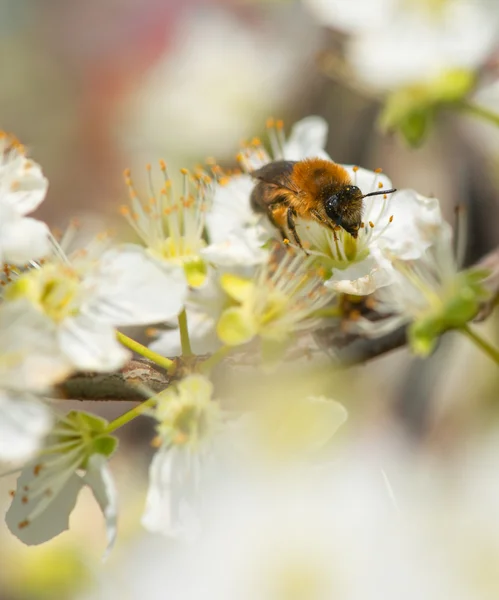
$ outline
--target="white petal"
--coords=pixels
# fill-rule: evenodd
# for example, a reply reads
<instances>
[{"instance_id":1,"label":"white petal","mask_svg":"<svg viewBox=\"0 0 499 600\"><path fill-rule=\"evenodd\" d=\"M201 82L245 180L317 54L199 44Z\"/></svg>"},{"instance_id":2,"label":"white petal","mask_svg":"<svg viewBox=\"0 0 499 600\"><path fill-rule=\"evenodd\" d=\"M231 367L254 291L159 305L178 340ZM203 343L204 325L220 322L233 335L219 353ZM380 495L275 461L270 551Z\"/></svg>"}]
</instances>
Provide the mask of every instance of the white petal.
<instances>
[{"instance_id":1,"label":"white petal","mask_svg":"<svg viewBox=\"0 0 499 600\"><path fill-rule=\"evenodd\" d=\"M340 293L356 295L367 295L372 293L380 287L388 285L392 279L392 272L388 264L381 263L371 256L360 262L353 264L344 270L336 269L329 280L325 282L326 286Z\"/></svg>"},{"instance_id":2,"label":"white petal","mask_svg":"<svg viewBox=\"0 0 499 600\"><path fill-rule=\"evenodd\" d=\"M412 190L402 190L390 196L386 212L393 216L393 220L378 241L378 246L393 253L399 258L406 260L419 258L432 243L436 240L438 233L443 226L443 222L439 202L436 198L427 198L418 194Z\"/></svg>"},{"instance_id":3,"label":"white petal","mask_svg":"<svg viewBox=\"0 0 499 600\"><path fill-rule=\"evenodd\" d=\"M37 516L30 519L30 515L37 505L37 501L44 501L44 494L27 502L22 499L26 499L24 486L30 487L34 481L35 477L32 463L29 463L22 471L18 479L16 492L12 503L6 514L6 523L11 532L23 542L28 545L36 545L50 540L69 528L69 517L75 506L78 494L83 486L83 480L74 473L70 475L61 491L57 493L45 509Z\"/></svg>"},{"instance_id":4,"label":"white petal","mask_svg":"<svg viewBox=\"0 0 499 600\"><path fill-rule=\"evenodd\" d=\"M98 273L88 281L88 285L95 288L91 299L82 310L92 318L119 326L147 324L166 320L175 316L182 310L188 289L183 267L165 265L150 256L139 246L128 245L120 249L109 250L103 255Z\"/></svg>"},{"instance_id":5,"label":"white petal","mask_svg":"<svg viewBox=\"0 0 499 600\"><path fill-rule=\"evenodd\" d=\"M0 360L0 387L7 388L13 390L40 392L46 391L53 385L64 379L73 369L68 359L61 353L57 339L54 323L25 300L11 302L7 301L0 305L0 345L6 360Z\"/></svg>"},{"instance_id":6,"label":"white petal","mask_svg":"<svg viewBox=\"0 0 499 600\"><path fill-rule=\"evenodd\" d=\"M27 394L0 392L0 461L24 461L30 458L39 448L45 436L51 428L53 421L53 416L48 407L34 397Z\"/></svg>"},{"instance_id":7,"label":"white petal","mask_svg":"<svg viewBox=\"0 0 499 600\"><path fill-rule=\"evenodd\" d=\"M263 245L272 237L272 233L263 226L256 225L227 233L223 241L209 245L201 251L202 256L208 261L215 265L223 267L241 265L247 265L251 266L263 263L268 257L268 251L263 248Z\"/></svg>"},{"instance_id":8,"label":"white petal","mask_svg":"<svg viewBox=\"0 0 499 600\"><path fill-rule=\"evenodd\" d=\"M324 150L326 145L328 130L328 124L322 117L314 116L309 116L296 123L293 128L284 148L284 156L286 160L300 160L306 158L318 157L331 160Z\"/></svg>"},{"instance_id":9,"label":"white petal","mask_svg":"<svg viewBox=\"0 0 499 600\"><path fill-rule=\"evenodd\" d=\"M35 219L19 217L7 223L0 224L0 252L3 256L4 261L16 264L22 264L45 256L50 252L49 230L46 224Z\"/></svg>"},{"instance_id":10,"label":"white petal","mask_svg":"<svg viewBox=\"0 0 499 600\"><path fill-rule=\"evenodd\" d=\"M90 487L103 513L105 519L107 540L107 546L104 558L108 556L114 545L117 533L117 491L114 482L107 464L107 460L103 455L97 454L93 454L89 460L87 470L82 480Z\"/></svg>"},{"instance_id":11,"label":"white petal","mask_svg":"<svg viewBox=\"0 0 499 600\"><path fill-rule=\"evenodd\" d=\"M33 161L19 156L16 161L9 166L8 173L4 172L3 177L5 177L4 188L0 197L1 202L9 205L16 211L18 215L23 216L35 210L45 198L48 187L48 181L43 175L40 166Z\"/></svg>"},{"instance_id":12,"label":"white petal","mask_svg":"<svg viewBox=\"0 0 499 600\"><path fill-rule=\"evenodd\" d=\"M250 205L250 196L255 184L255 180L248 175L233 176L225 186L217 185L213 199L212 209L206 214L206 224L210 243L217 243L224 242L229 232L241 229L249 223L255 222L255 216Z\"/></svg>"},{"instance_id":13,"label":"white petal","mask_svg":"<svg viewBox=\"0 0 499 600\"><path fill-rule=\"evenodd\" d=\"M166 535L192 535L196 528L197 522L193 505L194 497L193 465L189 463L189 457L187 452L181 449L173 448L160 448L153 458L149 469L149 486L146 501L146 507L141 521L143 526L150 531L162 533Z\"/></svg>"},{"instance_id":14,"label":"white petal","mask_svg":"<svg viewBox=\"0 0 499 600\"><path fill-rule=\"evenodd\" d=\"M131 355L116 339L115 330L108 324L92 320L84 315L65 320L58 329L58 338L61 349L72 363L76 369L83 371L111 372L123 367Z\"/></svg>"}]
</instances>

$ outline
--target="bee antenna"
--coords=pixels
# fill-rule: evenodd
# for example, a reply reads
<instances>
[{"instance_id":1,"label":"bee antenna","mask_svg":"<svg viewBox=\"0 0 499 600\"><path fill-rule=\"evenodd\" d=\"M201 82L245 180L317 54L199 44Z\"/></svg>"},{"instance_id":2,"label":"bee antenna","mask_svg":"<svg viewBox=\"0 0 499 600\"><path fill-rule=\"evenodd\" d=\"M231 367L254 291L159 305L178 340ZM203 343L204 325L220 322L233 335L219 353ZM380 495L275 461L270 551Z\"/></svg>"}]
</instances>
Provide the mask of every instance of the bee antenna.
<instances>
[{"instance_id":1,"label":"bee antenna","mask_svg":"<svg viewBox=\"0 0 499 600\"><path fill-rule=\"evenodd\" d=\"M393 193L397 191L396 189L390 189L388 190L380 190L363 195L362 198L364 198L377 195Z\"/></svg>"}]
</instances>

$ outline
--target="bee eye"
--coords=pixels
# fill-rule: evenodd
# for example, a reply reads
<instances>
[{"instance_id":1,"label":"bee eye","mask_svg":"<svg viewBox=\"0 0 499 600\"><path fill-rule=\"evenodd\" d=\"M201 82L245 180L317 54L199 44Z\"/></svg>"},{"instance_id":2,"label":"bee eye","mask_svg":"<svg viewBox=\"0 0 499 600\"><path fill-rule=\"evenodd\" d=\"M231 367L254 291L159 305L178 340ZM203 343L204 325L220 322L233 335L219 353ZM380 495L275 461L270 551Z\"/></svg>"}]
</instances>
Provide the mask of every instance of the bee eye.
<instances>
[{"instance_id":1,"label":"bee eye","mask_svg":"<svg viewBox=\"0 0 499 600\"><path fill-rule=\"evenodd\" d=\"M325 210L328 217L337 223L339 217L337 209L340 198L339 194L335 194L326 199L325 204Z\"/></svg>"}]
</instances>

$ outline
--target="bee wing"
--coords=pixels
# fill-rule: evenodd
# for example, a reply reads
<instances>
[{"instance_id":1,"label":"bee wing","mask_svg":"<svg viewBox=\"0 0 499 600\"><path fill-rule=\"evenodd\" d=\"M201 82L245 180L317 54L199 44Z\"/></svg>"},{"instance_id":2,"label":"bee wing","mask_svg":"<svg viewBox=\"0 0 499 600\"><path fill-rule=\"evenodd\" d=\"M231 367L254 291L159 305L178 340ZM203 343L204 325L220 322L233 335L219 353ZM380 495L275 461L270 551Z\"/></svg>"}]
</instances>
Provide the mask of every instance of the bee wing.
<instances>
[{"instance_id":1,"label":"bee wing","mask_svg":"<svg viewBox=\"0 0 499 600\"><path fill-rule=\"evenodd\" d=\"M285 188L294 193L296 193L295 187L292 182L291 177L294 166L297 161L286 161L283 160L271 162L256 170L250 173L253 177L265 183Z\"/></svg>"}]
</instances>

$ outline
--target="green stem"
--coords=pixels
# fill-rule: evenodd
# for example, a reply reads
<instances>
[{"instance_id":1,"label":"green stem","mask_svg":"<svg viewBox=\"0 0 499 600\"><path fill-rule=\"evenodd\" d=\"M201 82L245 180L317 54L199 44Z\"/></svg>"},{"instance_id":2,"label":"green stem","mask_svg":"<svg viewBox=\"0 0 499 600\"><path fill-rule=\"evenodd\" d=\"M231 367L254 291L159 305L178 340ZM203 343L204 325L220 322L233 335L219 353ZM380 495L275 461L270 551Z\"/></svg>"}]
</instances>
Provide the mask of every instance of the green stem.
<instances>
[{"instance_id":1,"label":"green stem","mask_svg":"<svg viewBox=\"0 0 499 600\"><path fill-rule=\"evenodd\" d=\"M491 345L482 337L473 330L466 324L461 330L463 334L467 336L471 341L494 361L499 366L499 351Z\"/></svg>"},{"instance_id":2,"label":"green stem","mask_svg":"<svg viewBox=\"0 0 499 600\"><path fill-rule=\"evenodd\" d=\"M190 343L189 333L188 328L186 310L185 312L185 308L178 316L178 322L180 333L182 353L182 357L188 357L193 355Z\"/></svg>"},{"instance_id":3,"label":"green stem","mask_svg":"<svg viewBox=\"0 0 499 600\"><path fill-rule=\"evenodd\" d=\"M211 370L215 366L228 355L231 349L229 346L223 346L214 352L211 356L201 363L200 367L201 373L208 374Z\"/></svg>"},{"instance_id":4,"label":"green stem","mask_svg":"<svg viewBox=\"0 0 499 600\"><path fill-rule=\"evenodd\" d=\"M153 351L118 331L116 334L119 342L126 347L140 355L152 361L166 370L168 370L174 365L174 361L171 360Z\"/></svg>"},{"instance_id":5,"label":"green stem","mask_svg":"<svg viewBox=\"0 0 499 600\"><path fill-rule=\"evenodd\" d=\"M458 105L459 107L470 114L487 121L492 124L499 127L499 116L496 112L492 111L485 107L477 105L469 101L464 101Z\"/></svg>"},{"instance_id":6,"label":"green stem","mask_svg":"<svg viewBox=\"0 0 499 600\"><path fill-rule=\"evenodd\" d=\"M153 397L136 406L119 417L110 422L107 428L107 433L111 433L120 428L142 414L148 408L154 406L156 401L155 397Z\"/></svg>"}]
</instances>

